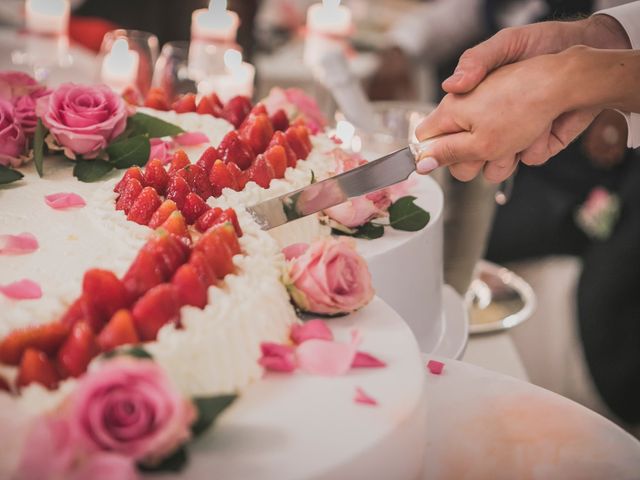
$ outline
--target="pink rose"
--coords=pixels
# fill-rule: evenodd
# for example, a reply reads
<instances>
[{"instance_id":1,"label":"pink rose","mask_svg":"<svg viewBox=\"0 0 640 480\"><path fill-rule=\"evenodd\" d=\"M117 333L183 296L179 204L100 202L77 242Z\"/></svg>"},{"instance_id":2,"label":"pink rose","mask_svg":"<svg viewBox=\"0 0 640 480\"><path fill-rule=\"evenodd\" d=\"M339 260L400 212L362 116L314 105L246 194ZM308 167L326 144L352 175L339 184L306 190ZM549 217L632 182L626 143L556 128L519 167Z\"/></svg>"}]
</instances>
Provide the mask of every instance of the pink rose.
<instances>
[{"instance_id":1,"label":"pink rose","mask_svg":"<svg viewBox=\"0 0 640 480\"><path fill-rule=\"evenodd\" d=\"M315 99L310 96L300 89L294 88L284 89L275 87L271 90L268 96L262 101L270 114L274 113L279 109L284 110L292 122L299 118L303 119L310 130L314 134L321 132L327 124L327 120L321 111Z\"/></svg>"},{"instance_id":2,"label":"pink rose","mask_svg":"<svg viewBox=\"0 0 640 480\"><path fill-rule=\"evenodd\" d=\"M308 248L304 253L289 263L285 277L285 282L295 303L303 310L317 313L330 315L353 312L366 305L374 296L371 278L367 265L363 258L356 252L355 243L352 239L329 237L313 243Z\"/></svg>"},{"instance_id":3,"label":"pink rose","mask_svg":"<svg viewBox=\"0 0 640 480\"><path fill-rule=\"evenodd\" d=\"M0 165L17 167L22 164L24 159L21 157L25 154L26 144L26 138L22 129L15 116L14 106L9 102L0 98Z\"/></svg>"},{"instance_id":4,"label":"pink rose","mask_svg":"<svg viewBox=\"0 0 640 480\"><path fill-rule=\"evenodd\" d=\"M98 371L83 378L72 396L71 420L75 423L81 439L94 450L117 453L137 461L154 464L162 460L190 438L190 425L195 419L195 411L191 403L183 398L172 386L163 370L151 360L122 359L111 360Z\"/></svg>"},{"instance_id":5,"label":"pink rose","mask_svg":"<svg viewBox=\"0 0 640 480\"><path fill-rule=\"evenodd\" d=\"M348 228L357 228L376 218L386 215L388 206L391 203L386 201L389 195L385 195L383 190L381 194L385 197L385 200L375 200L377 193L354 198L346 202L326 210L323 212L335 221ZM374 195L373 200L370 195ZM380 207L387 206L384 208Z\"/></svg>"},{"instance_id":6,"label":"pink rose","mask_svg":"<svg viewBox=\"0 0 640 480\"><path fill-rule=\"evenodd\" d=\"M36 104L37 100L50 94L49 90L27 74L20 72L9 71L5 72L0 72L0 98L10 101L14 106L16 119L26 134L33 134L37 125L36 108Z\"/></svg>"},{"instance_id":7,"label":"pink rose","mask_svg":"<svg viewBox=\"0 0 640 480\"><path fill-rule=\"evenodd\" d=\"M85 158L94 158L113 140L125 130L128 112L124 100L108 87L103 85L91 86L86 86L69 83L60 86L49 96L38 101L37 106L38 114L58 145L62 147L68 157L73 158L77 155L81 155Z\"/></svg>"},{"instance_id":8,"label":"pink rose","mask_svg":"<svg viewBox=\"0 0 640 480\"><path fill-rule=\"evenodd\" d=\"M135 480L139 478L136 467L130 458L112 453L100 452L91 456L74 469L67 478L71 480Z\"/></svg>"}]
</instances>

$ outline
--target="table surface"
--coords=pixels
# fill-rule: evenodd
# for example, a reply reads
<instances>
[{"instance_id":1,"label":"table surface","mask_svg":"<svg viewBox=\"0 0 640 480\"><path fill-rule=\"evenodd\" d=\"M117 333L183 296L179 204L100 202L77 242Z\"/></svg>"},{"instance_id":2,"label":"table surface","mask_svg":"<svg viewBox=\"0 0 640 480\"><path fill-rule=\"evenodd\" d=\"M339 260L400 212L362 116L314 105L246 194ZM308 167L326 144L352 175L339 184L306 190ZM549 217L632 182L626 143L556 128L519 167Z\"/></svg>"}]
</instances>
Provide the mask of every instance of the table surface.
<instances>
[{"instance_id":1,"label":"table surface","mask_svg":"<svg viewBox=\"0 0 640 480\"><path fill-rule=\"evenodd\" d=\"M496 333L471 336L462 360L469 363L525 381L529 381L528 375L515 346L508 332L508 331Z\"/></svg>"}]
</instances>

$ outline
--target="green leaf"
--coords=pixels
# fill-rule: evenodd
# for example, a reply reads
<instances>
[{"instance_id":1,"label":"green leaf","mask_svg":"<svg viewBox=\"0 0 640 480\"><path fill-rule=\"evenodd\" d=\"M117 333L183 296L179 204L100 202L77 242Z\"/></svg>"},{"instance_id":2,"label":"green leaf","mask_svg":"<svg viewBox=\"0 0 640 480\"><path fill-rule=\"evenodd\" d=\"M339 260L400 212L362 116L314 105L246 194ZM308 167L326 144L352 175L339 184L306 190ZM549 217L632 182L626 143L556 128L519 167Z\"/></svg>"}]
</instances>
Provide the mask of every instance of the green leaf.
<instances>
[{"instance_id":1,"label":"green leaf","mask_svg":"<svg viewBox=\"0 0 640 480\"><path fill-rule=\"evenodd\" d=\"M148 137L140 135L131 138L115 142L108 146L106 150L109 156L109 163L120 169L128 168L135 165L140 166L144 166L147 162L149 158L151 146Z\"/></svg>"},{"instance_id":2,"label":"green leaf","mask_svg":"<svg viewBox=\"0 0 640 480\"><path fill-rule=\"evenodd\" d=\"M42 177L44 176L43 166L44 156L44 140L48 132L48 131L42 122L38 117L36 129L34 135L34 163L39 176Z\"/></svg>"},{"instance_id":3,"label":"green leaf","mask_svg":"<svg viewBox=\"0 0 640 480\"><path fill-rule=\"evenodd\" d=\"M415 204L416 197L412 196L407 196L399 199L389 207L389 225L396 230L408 231L412 232L421 230L430 222L430 214L426 211Z\"/></svg>"},{"instance_id":4,"label":"green leaf","mask_svg":"<svg viewBox=\"0 0 640 480\"><path fill-rule=\"evenodd\" d=\"M238 396L233 394L231 395L225 395L209 397L194 397L192 400L198 411L198 416L196 422L192 425L191 429L194 435L197 436L203 433L212 426L216 419Z\"/></svg>"},{"instance_id":5,"label":"green leaf","mask_svg":"<svg viewBox=\"0 0 640 480\"><path fill-rule=\"evenodd\" d=\"M112 350L103 354L103 357L107 359L113 358L119 356L128 356L140 359L153 359L152 355L146 351L143 347L139 346L133 346L128 348L123 348Z\"/></svg>"},{"instance_id":6,"label":"green leaf","mask_svg":"<svg viewBox=\"0 0 640 480\"><path fill-rule=\"evenodd\" d=\"M137 134L145 134L152 138L157 138L171 136L175 136L185 132L183 129L177 126L159 119L155 117L141 113L137 113L128 119L128 128L132 129Z\"/></svg>"},{"instance_id":7,"label":"green leaf","mask_svg":"<svg viewBox=\"0 0 640 480\"><path fill-rule=\"evenodd\" d=\"M87 183L95 182L101 179L115 167L112 164L103 160L97 159L92 160L77 160L72 174L81 181Z\"/></svg>"},{"instance_id":8,"label":"green leaf","mask_svg":"<svg viewBox=\"0 0 640 480\"><path fill-rule=\"evenodd\" d=\"M21 179L24 175L18 171L2 165L0 165L0 185L5 184L11 183Z\"/></svg>"},{"instance_id":9,"label":"green leaf","mask_svg":"<svg viewBox=\"0 0 640 480\"><path fill-rule=\"evenodd\" d=\"M143 464L138 464L138 469L143 472L180 472L185 467L188 462L188 454L185 446L182 446L168 457L164 459L161 463L152 466Z\"/></svg>"},{"instance_id":10,"label":"green leaf","mask_svg":"<svg viewBox=\"0 0 640 480\"><path fill-rule=\"evenodd\" d=\"M311 179L310 184L315 184L316 182L315 172L312 169L311 172Z\"/></svg>"},{"instance_id":11,"label":"green leaf","mask_svg":"<svg viewBox=\"0 0 640 480\"><path fill-rule=\"evenodd\" d=\"M349 236L362 239L371 240L379 238L384 235L384 225L376 224L372 222L369 222L355 229L354 233L349 233L332 227L332 234L336 235Z\"/></svg>"}]
</instances>

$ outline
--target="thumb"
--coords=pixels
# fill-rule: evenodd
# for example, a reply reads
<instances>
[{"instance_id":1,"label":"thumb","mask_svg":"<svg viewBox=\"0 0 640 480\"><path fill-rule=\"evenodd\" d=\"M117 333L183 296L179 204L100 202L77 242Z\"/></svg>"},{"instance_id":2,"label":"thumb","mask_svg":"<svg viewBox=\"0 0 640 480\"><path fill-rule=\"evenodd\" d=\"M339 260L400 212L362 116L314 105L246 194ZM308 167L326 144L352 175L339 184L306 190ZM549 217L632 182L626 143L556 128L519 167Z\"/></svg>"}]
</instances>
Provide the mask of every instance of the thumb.
<instances>
[{"instance_id":1,"label":"thumb","mask_svg":"<svg viewBox=\"0 0 640 480\"><path fill-rule=\"evenodd\" d=\"M462 94L467 93L475 88L490 72L503 65L519 59L511 53L516 50L515 46L518 41L518 30L505 29L499 32L491 38L464 52L460 58L453 74L443 82L442 87L447 93Z\"/></svg>"},{"instance_id":2,"label":"thumb","mask_svg":"<svg viewBox=\"0 0 640 480\"><path fill-rule=\"evenodd\" d=\"M421 174L428 174L436 168L440 166L451 165L459 163L475 162L483 160L480 156L474 149L474 144L472 134L468 132L460 132L458 133L450 134L431 139L414 146L417 162L416 171Z\"/></svg>"}]
</instances>

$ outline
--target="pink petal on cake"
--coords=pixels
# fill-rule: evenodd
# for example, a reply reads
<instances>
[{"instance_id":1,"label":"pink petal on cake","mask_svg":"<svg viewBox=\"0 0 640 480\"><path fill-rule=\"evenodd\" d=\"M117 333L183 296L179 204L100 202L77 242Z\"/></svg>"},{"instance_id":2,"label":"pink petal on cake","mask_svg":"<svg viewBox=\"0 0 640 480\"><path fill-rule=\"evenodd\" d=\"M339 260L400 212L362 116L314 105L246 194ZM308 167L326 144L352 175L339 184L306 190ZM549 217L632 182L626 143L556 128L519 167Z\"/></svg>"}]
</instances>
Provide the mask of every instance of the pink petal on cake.
<instances>
[{"instance_id":1,"label":"pink petal on cake","mask_svg":"<svg viewBox=\"0 0 640 480\"><path fill-rule=\"evenodd\" d=\"M0 255L18 255L31 253L35 251L40 247L35 236L29 233L25 232L17 235L6 234L4 235L0 235Z\"/></svg>"},{"instance_id":2,"label":"pink petal on cake","mask_svg":"<svg viewBox=\"0 0 640 480\"><path fill-rule=\"evenodd\" d=\"M38 284L28 279L24 279L13 283L5 285L0 285L0 293L11 299L17 300L38 299L42 297L42 290Z\"/></svg>"},{"instance_id":3,"label":"pink petal on cake","mask_svg":"<svg viewBox=\"0 0 640 480\"><path fill-rule=\"evenodd\" d=\"M200 132L187 132L174 137L174 142L181 146L190 146L199 145L205 143L210 143L209 137L205 134Z\"/></svg>"},{"instance_id":4,"label":"pink petal on cake","mask_svg":"<svg viewBox=\"0 0 640 480\"><path fill-rule=\"evenodd\" d=\"M334 342L326 340L310 339L299 345L296 351L296 355L299 367L305 372L313 375L328 376L337 376L342 375L348 372L353 362L357 349L355 344L346 344Z\"/></svg>"},{"instance_id":5,"label":"pink petal on cake","mask_svg":"<svg viewBox=\"0 0 640 480\"><path fill-rule=\"evenodd\" d=\"M85 200L80 196L74 193L56 193L45 196L45 203L52 208L57 210L61 210L78 207L84 207L86 204Z\"/></svg>"},{"instance_id":6,"label":"pink petal on cake","mask_svg":"<svg viewBox=\"0 0 640 480\"><path fill-rule=\"evenodd\" d=\"M372 355L365 352L357 352L351 366L354 368L381 368L386 367L386 363Z\"/></svg>"},{"instance_id":7,"label":"pink petal on cake","mask_svg":"<svg viewBox=\"0 0 640 480\"><path fill-rule=\"evenodd\" d=\"M261 347L262 356L257 362L266 369L270 371L290 373L296 369L296 360L294 347L270 342L262 342Z\"/></svg>"},{"instance_id":8,"label":"pink petal on cake","mask_svg":"<svg viewBox=\"0 0 640 480\"><path fill-rule=\"evenodd\" d=\"M282 251L287 261L290 261L303 255L309 248L309 244L305 243L294 243L284 248Z\"/></svg>"},{"instance_id":9,"label":"pink petal on cake","mask_svg":"<svg viewBox=\"0 0 640 480\"><path fill-rule=\"evenodd\" d=\"M291 327L290 337L293 342L298 345L308 340L315 339L329 340L329 341L333 340L333 334L325 322L320 319L314 319L301 324L296 324Z\"/></svg>"},{"instance_id":10,"label":"pink petal on cake","mask_svg":"<svg viewBox=\"0 0 640 480\"><path fill-rule=\"evenodd\" d=\"M373 406L377 406L378 404L377 400L376 400L365 392L361 387L356 387L356 392L354 398L354 402L356 403Z\"/></svg>"},{"instance_id":11,"label":"pink petal on cake","mask_svg":"<svg viewBox=\"0 0 640 480\"><path fill-rule=\"evenodd\" d=\"M430 372L431 373L435 375L440 375L442 372L444 368L445 364L441 362L434 360L429 360L427 364L427 367Z\"/></svg>"}]
</instances>

